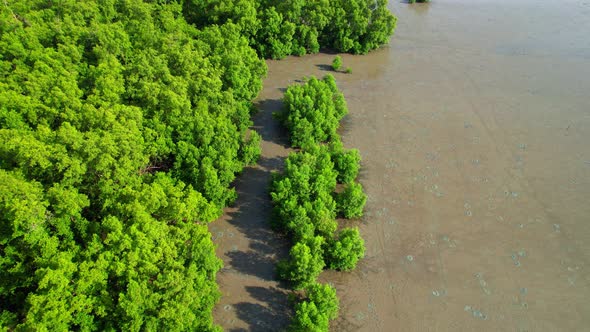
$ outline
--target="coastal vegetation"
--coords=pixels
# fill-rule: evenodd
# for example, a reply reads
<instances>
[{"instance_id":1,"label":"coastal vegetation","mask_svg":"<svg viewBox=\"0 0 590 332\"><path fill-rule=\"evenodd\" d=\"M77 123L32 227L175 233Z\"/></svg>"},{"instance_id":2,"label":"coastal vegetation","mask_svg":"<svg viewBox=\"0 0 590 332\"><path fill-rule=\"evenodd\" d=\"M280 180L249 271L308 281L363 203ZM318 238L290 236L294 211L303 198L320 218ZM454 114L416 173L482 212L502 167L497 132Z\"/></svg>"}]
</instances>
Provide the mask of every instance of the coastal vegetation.
<instances>
[{"instance_id":1,"label":"coastal vegetation","mask_svg":"<svg viewBox=\"0 0 590 332\"><path fill-rule=\"evenodd\" d=\"M222 265L207 228L237 196L231 184L245 166L256 162L260 153L260 135L250 130L254 99L260 90L267 69L263 59L318 52L321 46L344 52L365 53L388 41L396 21L386 8L386 0L275 1L271 0L87 1L64 0L59 2L13 0L0 5L0 281L0 330L122 330L211 331L220 329L212 323L211 310L220 296L215 275ZM332 77L309 84L302 92L290 91L300 113L289 118L297 132L291 139L305 150L290 157L291 171L275 182L277 205L285 203L279 225L295 238L290 260L283 264L282 275L307 291L299 307L301 330L311 321L321 326L334 317L337 306L333 289L313 282L324 266L345 270L353 267L362 255L362 239L353 230L337 232L336 215L358 217L366 200L353 180L358 172L359 153L343 149L336 134L337 123L347 111ZM322 114L306 105L311 101L322 107ZM337 181L346 189L337 194Z\"/></svg>"},{"instance_id":2,"label":"coastal vegetation","mask_svg":"<svg viewBox=\"0 0 590 332\"><path fill-rule=\"evenodd\" d=\"M341 68L342 64L342 60L340 56L337 56L333 59L332 64L332 68L334 71L338 71Z\"/></svg>"},{"instance_id":3,"label":"coastal vegetation","mask_svg":"<svg viewBox=\"0 0 590 332\"><path fill-rule=\"evenodd\" d=\"M396 19L387 8L387 0L322 0L316 1L294 0L185 0L183 6L187 20L200 27L231 22L238 25L259 55L266 58L279 59L289 55L303 55L309 53L317 53L322 47L344 52L364 54L387 43L396 26Z\"/></svg>"},{"instance_id":4,"label":"coastal vegetation","mask_svg":"<svg viewBox=\"0 0 590 332\"><path fill-rule=\"evenodd\" d=\"M283 174L275 174L270 193L274 206L274 224L276 228L290 236L293 243L288 259L279 263L277 272L296 289L330 287L326 285L317 285L316 279L325 267L340 270L352 270L364 255L365 246L357 228L344 228L340 231L335 217L356 218L361 217L366 200L362 187L356 180L360 166L360 156L357 150L345 150L336 131L340 120L348 111L342 93L338 90L333 76L329 75L320 80L312 76L302 85L292 85L285 91L283 112L277 116L290 131L291 144L302 149L292 153L286 158ZM295 331L327 331L330 319L337 317L337 301L334 309L325 314L321 313L324 306L304 300L296 305L295 316L292 326ZM322 299L326 295L335 296L335 292L319 292L315 297L333 304L334 300Z\"/></svg>"}]
</instances>

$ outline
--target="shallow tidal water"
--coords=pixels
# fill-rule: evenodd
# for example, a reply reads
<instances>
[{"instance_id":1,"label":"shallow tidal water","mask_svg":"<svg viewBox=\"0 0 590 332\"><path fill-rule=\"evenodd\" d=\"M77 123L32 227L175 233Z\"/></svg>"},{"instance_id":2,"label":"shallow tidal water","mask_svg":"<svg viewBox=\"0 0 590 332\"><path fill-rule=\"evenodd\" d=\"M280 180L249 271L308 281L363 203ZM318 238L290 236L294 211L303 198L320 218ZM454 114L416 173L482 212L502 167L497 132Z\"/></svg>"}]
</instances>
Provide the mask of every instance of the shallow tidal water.
<instances>
[{"instance_id":1,"label":"shallow tidal water","mask_svg":"<svg viewBox=\"0 0 590 332\"><path fill-rule=\"evenodd\" d=\"M332 324L332 331L590 331L590 115L590 0L540 1L435 0L429 4L413 4L391 1L390 8L398 17L398 27L390 45L364 56L342 55L344 67L352 67L353 74L335 73L336 80L348 102L349 114L342 123L341 134L346 147L359 149L363 158L360 179L369 197L364 218L357 222L367 245L366 257L352 273L325 271L320 280L335 284L341 301L341 316ZM226 267L217 275L223 296L214 313L215 321L228 331L281 331L288 323L287 290L274 280L274 263L286 253L285 241L268 228L271 207L267 193L271 171L280 170L288 151L285 133L270 115L279 109L284 88L308 75L323 76L334 55L320 54L267 62L270 69L258 102L254 128L263 135L261 162L245 171L235 185L240 195L235 207L209 226Z\"/></svg>"}]
</instances>

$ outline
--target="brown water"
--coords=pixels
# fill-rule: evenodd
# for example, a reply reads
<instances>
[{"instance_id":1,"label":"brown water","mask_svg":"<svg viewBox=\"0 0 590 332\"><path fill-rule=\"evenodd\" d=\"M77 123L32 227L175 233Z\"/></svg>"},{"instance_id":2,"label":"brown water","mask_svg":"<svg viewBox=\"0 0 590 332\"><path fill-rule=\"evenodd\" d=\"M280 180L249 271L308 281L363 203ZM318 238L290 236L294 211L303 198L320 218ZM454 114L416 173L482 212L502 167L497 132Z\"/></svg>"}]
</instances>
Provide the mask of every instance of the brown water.
<instances>
[{"instance_id":1,"label":"brown water","mask_svg":"<svg viewBox=\"0 0 590 332\"><path fill-rule=\"evenodd\" d=\"M350 112L341 125L344 145L359 149L364 160L360 180L370 198L360 228L367 245L367 256L353 273L325 271L321 279L336 285L341 301L341 317L332 325L335 331L590 331L590 200L590 0L493 1L437 0L425 5L391 2L391 9L399 18L397 31L390 46L365 56L343 55L344 67L351 66L354 74L334 74L348 102ZM260 97L260 113L254 121L264 137L261 165L246 171L236 187L241 194L236 207L210 226L227 267L218 275L223 296L215 312L216 321L228 331L275 331L284 328L290 313L285 291L273 279L273 263L285 254L284 240L269 231L270 206L266 188L272 170L279 170L286 153L284 134L269 114L280 107L281 90L306 75L322 76L334 56L324 54L268 62L269 74Z\"/></svg>"}]
</instances>

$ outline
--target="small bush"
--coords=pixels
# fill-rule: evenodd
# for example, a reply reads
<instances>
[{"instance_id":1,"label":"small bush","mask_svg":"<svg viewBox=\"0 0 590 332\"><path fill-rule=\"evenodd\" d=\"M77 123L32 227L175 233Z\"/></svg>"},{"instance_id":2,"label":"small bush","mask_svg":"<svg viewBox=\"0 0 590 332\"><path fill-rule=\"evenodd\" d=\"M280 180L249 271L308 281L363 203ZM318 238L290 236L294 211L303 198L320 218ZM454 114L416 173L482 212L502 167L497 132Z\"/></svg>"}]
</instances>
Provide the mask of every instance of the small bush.
<instances>
[{"instance_id":1,"label":"small bush","mask_svg":"<svg viewBox=\"0 0 590 332\"><path fill-rule=\"evenodd\" d=\"M342 64L342 60L340 56L336 56L333 61L332 63L332 67L334 71L338 71L341 68Z\"/></svg>"},{"instance_id":2,"label":"small bush","mask_svg":"<svg viewBox=\"0 0 590 332\"><path fill-rule=\"evenodd\" d=\"M305 84L301 85L293 85L289 87L285 93L283 100L284 104L284 112L277 114L290 133L290 138L292 146L297 147L308 148L315 143L325 142L337 137L337 129L340 121L348 112L347 106L343 94L339 91L334 78L332 75L327 75L320 80L314 77L309 78Z\"/></svg>"},{"instance_id":3,"label":"small bush","mask_svg":"<svg viewBox=\"0 0 590 332\"><path fill-rule=\"evenodd\" d=\"M327 246L326 255L326 259L330 268L333 269L349 271L355 268L359 260L364 257L365 249L364 241L360 235L357 228L346 228L341 231L337 239L332 240Z\"/></svg>"},{"instance_id":4,"label":"small bush","mask_svg":"<svg viewBox=\"0 0 590 332\"><path fill-rule=\"evenodd\" d=\"M352 74L352 68L351 67L347 67L346 69L346 73L348 74Z\"/></svg>"},{"instance_id":5,"label":"small bush","mask_svg":"<svg viewBox=\"0 0 590 332\"><path fill-rule=\"evenodd\" d=\"M365 203L367 198L363 191L362 185L358 183L348 183L345 187L344 191L336 196L336 201L339 211L341 215L348 219L353 218L357 218L362 216Z\"/></svg>"},{"instance_id":6,"label":"small bush","mask_svg":"<svg viewBox=\"0 0 590 332\"><path fill-rule=\"evenodd\" d=\"M315 282L306 288L306 299L295 306L295 316L289 329L294 332L307 332L312 331L317 332L329 330L329 321L338 317L339 305L339 301L337 297L335 289L329 285L323 285Z\"/></svg>"},{"instance_id":7,"label":"small bush","mask_svg":"<svg viewBox=\"0 0 590 332\"><path fill-rule=\"evenodd\" d=\"M354 181L358 174L360 167L360 162L361 158L358 150L356 149L344 150L342 143L338 140L337 140L330 143L330 153L335 169L338 173L337 180L340 183L348 183Z\"/></svg>"},{"instance_id":8,"label":"small bush","mask_svg":"<svg viewBox=\"0 0 590 332\"><path fill-rule=\"evenodd\" d=\"M278 266L278 272L280 277L293 283L294 289L301 289L313 283L321 272L325 266L322 247L324 240L320 235L303 242L299 242L292 247L289 254L291 258L287 261L281 261Z\"/></svg>"}]
</instances>

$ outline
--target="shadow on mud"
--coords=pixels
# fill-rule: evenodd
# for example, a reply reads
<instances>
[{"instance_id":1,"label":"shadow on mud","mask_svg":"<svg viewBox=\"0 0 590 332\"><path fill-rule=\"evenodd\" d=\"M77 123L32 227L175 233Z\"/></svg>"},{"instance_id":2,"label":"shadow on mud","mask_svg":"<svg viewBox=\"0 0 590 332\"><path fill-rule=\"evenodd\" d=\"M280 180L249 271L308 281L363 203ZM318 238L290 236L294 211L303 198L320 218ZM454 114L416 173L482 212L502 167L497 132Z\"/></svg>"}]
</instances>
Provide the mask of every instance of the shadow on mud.
<instances>
[{"instance_id":1,"label":"shadow on mud","mask_svg":"<svg viewBox=\"0 0 590 332\"><path fill-rule=\"evenodd\" d=\"M292 310L288 303L286 291L276 288L270 288L249 286L245 288L253 298L266 304L242 302L234 305L238 318L249 323L248 331L258 332L259 331L280 331L284 330L292 314ZM244 331L239 329L229 330L232 331Z\"/></svg>"},{"instance_id":2,"label":"shadow on mud","mask_svg":"<svg viewBox=\"0 0 590 332\"><path fill-rule=\"evenodd\" d=\"M273 112L281 112L283 104L282 100L278 99L265 99L267 100L257 101L255 105L260 111L254 115L253 120L254 123L252 127L254 129L261 135L263 141L275 143L285 148L289 148L288 131L279 122L273 118Z\"/></svg>"},{"instance_id":3,"label":"shadow on mud","mask_svg":"<svg viewBox=\"0 0 590 332\"><path fill-rule=\"evenodd\" d=\"M331 65L323 64L316 64L315 66L319 69L323 71L327 71L334 72L334 70Z\"/></svg>"},{"instance_id":4,"label":"shadow on mud","mask_svg":"<svg viewBox=\"0 0 590 332\"><path fill-rule=\"evenodd\" d=\"M239 197L235 203L235 212L228 212L228 222L238 229L249 241L248 249L231 251L224 253L230 259L227 265L240 274L248 275L266 281L278 281L275 270L278 261L287 257L288 253L288 240L272 230L270 225L272 214L272 204L268 193L273 171L281 171L285 159L281 157L269 158L261 157L256 167L247 167L238 178L235 187ZM238 329L229 329L229 331L280 331L285 330L289 322L291 309L287 300L286 288L280 282L278 287L262 287L246 286L247 291L256 302L239 302L233 306L239 319L249 325L248 330Z\"/></svg>"},{"instance_id":5,"label":"shadow on mud","mask_svg":"<svg viewBox=\"0 0 590 332\"><path fill-rule=\"evenodd\" d=\"M238 199L235 204L236 212L228 212L228 222L234 226L250 240L249 246L246 250L226 252L226 254L230 259L229 266L240 273L253 276L268 281L275 280L275 266L278 260L287 256L288 244L286 239L272 230L270 225L272 214L272 204L268 193L271 179L271 172L281 169L285 158L266 158L262 157L259 161L259 167L252 167L246 168L236 184Z\"/></svg>"}]
</instances>

